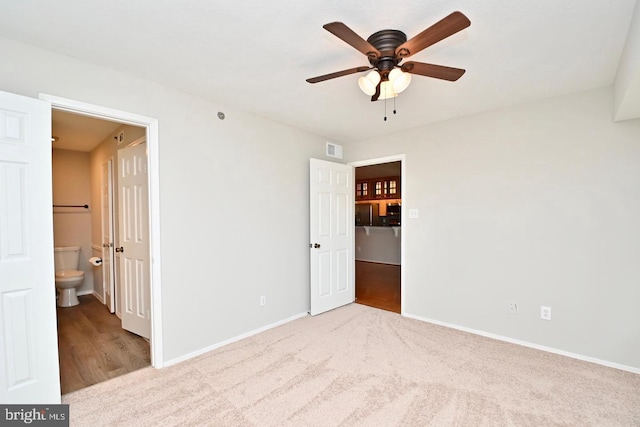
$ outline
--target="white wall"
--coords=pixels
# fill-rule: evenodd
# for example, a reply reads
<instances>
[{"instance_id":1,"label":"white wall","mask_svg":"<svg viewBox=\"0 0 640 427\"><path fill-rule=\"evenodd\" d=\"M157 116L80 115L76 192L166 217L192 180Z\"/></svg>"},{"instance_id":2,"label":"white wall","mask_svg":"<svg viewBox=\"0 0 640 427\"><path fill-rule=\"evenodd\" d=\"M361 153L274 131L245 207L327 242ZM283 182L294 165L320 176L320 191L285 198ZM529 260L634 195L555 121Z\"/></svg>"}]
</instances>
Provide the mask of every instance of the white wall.
<instances>
[{"instance_id":1,"label":"white wall","mask_svg":"<svg viewBox=\"0 0 640 427\"><path fill-rule=\"evenodd\" d=\"M170 361L255 329L307 311L309 307L308 196L308 157L323 157L325 139L166 87L53 53L0 38L0 47L4 60L0 62L0 89L36 98L40 92L157 118L159 122L160 189L164 350L165 360ZM259 295L267 295L268 306L259 307ZM223 122L215 116L219 110L225 112L227 118ZM252 214L258 208L261 215Z\"/></svg>"},{"instance_id":2,"label":"white wall","mask_svg":"<svg viewBox=\"0 0 640 427\"><path fill-rule=\"evenodd\" d=\"M397 227L369 227L355 226L355 260L388 264L401 265L401 228Z\"/></svg>"},{"instance_id":3,"label":"white wall","mask_svg":"<svg viewBox=\"0 0 640 427\"><path fill-rule=\"evenodd\" d=\"M349 161L406 153L403 210L419 209L419 219L406 219L401 226L406 239L403 280L406 313L640 369L640 180L640 120L612 123L612 89L606 88L459 119L396 134L391 145L388 137L363 141L344 147ZM540 305L552 306L552 321L540 320ZM519 312L516 316L506 314L508 301L518 302Z\"/></svg>"},{"instance_id":4,"label":"white wall","mask_svg":"<svg viewBox=\"0 0 640 427\"><path fill-rule=\"evenodd\" d=\"M634 119L640 117L640 3L636 3L630 27L627 36L622 56L618 68L614 85L614 108L613 115L615 120L623 120Z\"/></svg>"},{"instance_id":5,"label":"white wall","mask_svg":"<svg viewBox=\"0 0 640 427\"><path fill-rule=\"evenodd\" d=\"M90 158L89 153L65 150L52 149L52 179L53 205L89 205L90 209L80 208L53 208L54 246L81 246L79 267L85 274L83 283L77 291L79 295L89 294L93 292L93 269L88 260L93 254L91 246L91 211L96 207L91 204L91 189Z\"/></svg>"}]
</instances>

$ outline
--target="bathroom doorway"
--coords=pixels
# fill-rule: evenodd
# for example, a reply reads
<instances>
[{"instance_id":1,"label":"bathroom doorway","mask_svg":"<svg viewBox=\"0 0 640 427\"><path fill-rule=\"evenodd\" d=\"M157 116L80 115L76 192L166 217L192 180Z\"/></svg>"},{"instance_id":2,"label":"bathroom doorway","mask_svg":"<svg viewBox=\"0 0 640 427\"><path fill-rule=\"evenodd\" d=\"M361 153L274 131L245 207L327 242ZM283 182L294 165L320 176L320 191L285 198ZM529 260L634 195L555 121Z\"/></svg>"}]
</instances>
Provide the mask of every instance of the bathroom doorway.
<instances>
[{"instance_id":1,"label":"bathroom doorway","mask_svg":"<svg viewBox=\"0 0 640 427\"><path fill-rule=\"evenodd\" d=\"M80 305L72 307L58 307L59 354L62 394L151 365L150 332L143 338L122 329L122 319L128 310L123 310L119 260L118 256L109 256L121 246L117 231L123 224L117 200L117 165L118 151L126 146L146 144L146 128L55 109L52 109L52 173L54 208L54 246L81 246L80 268L85 274L85 281L78 290ZM151 305L149 300L147 314L150 326ZM110 165L113 171L110 175L106 166ZM149 225L148 211L144 222ZM104 191L104 187L111 187L111 191ZM91 265L90 258L98 265ZM96 258L106 262L96 262Z\"/></svg>"}]
</instances>

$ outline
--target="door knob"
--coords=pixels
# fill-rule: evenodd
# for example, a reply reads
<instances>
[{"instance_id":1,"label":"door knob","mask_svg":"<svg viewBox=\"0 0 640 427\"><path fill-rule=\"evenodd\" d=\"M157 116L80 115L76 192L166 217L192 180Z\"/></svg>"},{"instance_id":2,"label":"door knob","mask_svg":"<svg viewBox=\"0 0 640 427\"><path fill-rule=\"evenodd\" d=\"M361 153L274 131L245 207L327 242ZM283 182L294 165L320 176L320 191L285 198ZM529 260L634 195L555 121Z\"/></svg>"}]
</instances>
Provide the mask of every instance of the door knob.
<instances>
[{"instance_id":1,"label":"door knob","mask_svg":"<svg viewBox=\"0 0 640 427\"><path fill-rule=\"evenodd\" d=\"M120 248L115 248L115 252L122 252L120 253L124 252L124 248L122 247L118 247Z\"/></svg>"},{"instance_id":2,"label":"door knob","mask_svg":"<svg viewBox=\"0 0 640 427\"><path fill-rule=\"evenodd\" d=\"M314 248L319 248L322 246L320 244L316 243L314 243Z\"/></svg>"}]
</instances>

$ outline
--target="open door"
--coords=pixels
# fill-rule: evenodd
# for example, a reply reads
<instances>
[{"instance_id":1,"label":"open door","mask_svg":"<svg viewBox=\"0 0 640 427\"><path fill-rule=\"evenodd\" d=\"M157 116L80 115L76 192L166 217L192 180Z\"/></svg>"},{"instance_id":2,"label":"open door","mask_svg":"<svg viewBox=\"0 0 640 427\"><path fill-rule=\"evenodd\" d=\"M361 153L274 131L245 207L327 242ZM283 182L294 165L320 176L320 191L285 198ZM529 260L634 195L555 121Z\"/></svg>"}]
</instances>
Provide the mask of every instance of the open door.
<instances>
[{"instance_id":1,"label":"open door","mask_svg":"<svg viewBox=\"0 0 640 427\"><path fill-rule=\"evenodd\" d=\"M151 334L150 278L149 223L148 217L149 211L147 158L146 143L136 145L118 150L119 226L119 248L115 248L119 258L122 328L149 339Z\"/></svg>"},{"instance_id":2,"label":"open door","mask_svg":"<svg viewBox=\"0 0 640 427\"><path fill-rule=\"evenodd\" d=\"M354 179L352 166L315 159L310 160L310 314L315 315L351 303L355 300L354 273Z\"/></svg>"},{"instance_id":3,"label":"open door","mask_svg":"<svg viewBox=\"0 0 640 427\"><path fill-rule=\"evenodd\" d=\"M59 377L53 249L53 232L51 170L51 105L47 102L0 91L0 371L0 402L7 404L60 403L61 393Z\"/></svg>"},{"instance_id":4,"label":"open door","mask_svg":"<svg viewBox=\"0 0 640 427\"><path fill-rule=\"evenodd\" d=\"M104 302L111 313L115 312L115 282L113 257L114 245L114 229L113 206L113 161L109 160L102 165L101 188L101 197L102 203L101 210L102 232L102 274L103 296Z\"/></svg>"}]
</instances>

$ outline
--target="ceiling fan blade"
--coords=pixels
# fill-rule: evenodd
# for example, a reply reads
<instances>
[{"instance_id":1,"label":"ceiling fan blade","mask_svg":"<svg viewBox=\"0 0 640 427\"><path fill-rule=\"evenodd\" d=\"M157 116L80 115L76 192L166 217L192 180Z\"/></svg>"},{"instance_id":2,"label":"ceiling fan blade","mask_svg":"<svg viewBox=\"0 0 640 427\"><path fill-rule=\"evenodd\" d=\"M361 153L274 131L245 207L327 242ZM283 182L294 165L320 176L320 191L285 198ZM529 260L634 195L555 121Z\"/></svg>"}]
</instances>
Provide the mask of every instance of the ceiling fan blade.
<instances>
[{"instance_id":1,"label":"ceiling fan blade","mask_svg":"<svg viewBox=\"0 0 640 427\"><path fill-rule=\"evenodd\" d=\"M342 22L333 22L324 25L323 28L330 32L365 55L371 59L378 59L382 54L372 45L357 34Z\"/></svg>"},{"instance_id":2,"label":"ceiling fan blade","mask_svg":"<svg viewBox=\"0 0 640 427\"><path fill-rule=\"evenodd\" d=\"M458 11L456 11L441 20L406 42L399 46L396 50L396 55L400 58L408 57L470 26L470 21L465 15Z\"/></svg>"},{"instance_id":3,"label":"ceiling fan blade","mask_svg":"<svg viewBox=\"0 0 640 427\"><path fill-rule=\"evenodd\" d=\"M443 66L418 62L409 61L401 66L402 71L414 74L450 81L456 81L465 73L464 69Z\"/></svg>"},{"instance_id":4,"label":"ceiling fan blade","mask_svg":"<svg viewBox=\"0 0 640 427\"><path fill-rule=\"evenodd\" d=\"M373 102L377 101L381 93L381 83L382 83L381 81L377 84L375 93L372 95L371 102Z\"/></svg>"},{"instance_id":5,"label":"ceiling fan blade","mask_svg":"<svg viewBox=\"0 0 640 427\"><path fill-rule=\"evenodd\" d=\"M353 68L332 73L328 74L307 79L306 81L310 83L316 83L343 76L369 70L371 69L371 67L361 66Z\"/></svg>"}]
</instances>

